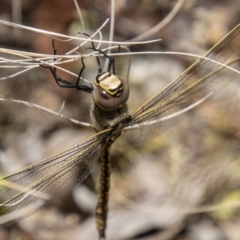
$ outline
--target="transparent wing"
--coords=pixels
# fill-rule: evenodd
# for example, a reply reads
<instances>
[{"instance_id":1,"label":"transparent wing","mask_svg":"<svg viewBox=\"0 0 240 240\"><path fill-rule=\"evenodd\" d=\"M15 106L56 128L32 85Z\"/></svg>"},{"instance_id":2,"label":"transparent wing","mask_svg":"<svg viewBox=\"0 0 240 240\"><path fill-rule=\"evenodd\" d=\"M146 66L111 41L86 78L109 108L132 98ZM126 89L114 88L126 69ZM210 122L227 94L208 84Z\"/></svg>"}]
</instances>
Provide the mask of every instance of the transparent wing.
<instances>
[{"instance_id":1,"label":"transparent wing","mask_svg":"<svg viewBox=\"0 0 240 240\"><path fill-rule=\"evenodd\" d=\"M116 143L121 146L125 146L130 144L135 145L147 140L160 133L176 123L186 110L183 109L190 109L199 104L208 97L222 88L234 78L240 77L237 73L225 67L220 66L215 63L208 60L209 59L222 63L226 63L228 59L240 49L240 24L221 40L211 49L206 53L205 58L197 61L184 72L179 77L173 81L162 90L156 94L136 110L132 115L132 120L128 122L122 132L121 138ZM240 69L240 61L238 58L233 61L226 64L238 70Z\"/></svg>"},{"instance_id":2,"label":"transparent wing","mask_svg":"<svg viewBox=\"0 0 240 240\"><path fill-rule=\"evenodd\" d=\"M107 136L109 131L106 130L91 136L77 143L65 150L55 155L28 167L14 174L5 177L0 180L0 198L1 202L0 209L0 215L8 214L14 211L15 218L18 219L30 215L33 211L27 206L36 203L40 200L45 202L51 198L57 198L69 192L72 188L83 181L91 171L95 162L98 160L101 150L100 146L103 139Z\"/></svg>"}]
</instances>

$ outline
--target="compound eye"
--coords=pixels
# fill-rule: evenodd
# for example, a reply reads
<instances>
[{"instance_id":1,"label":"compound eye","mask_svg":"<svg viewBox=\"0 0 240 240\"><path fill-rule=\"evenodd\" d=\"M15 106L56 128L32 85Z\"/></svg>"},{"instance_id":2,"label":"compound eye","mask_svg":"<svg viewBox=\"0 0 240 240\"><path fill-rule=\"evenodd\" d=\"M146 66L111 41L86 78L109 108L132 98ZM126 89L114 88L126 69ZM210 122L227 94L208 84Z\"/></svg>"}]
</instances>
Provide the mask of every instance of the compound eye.
<instances>
[{"instance_id":1,"label":"compound eye","mask_svg":"<svg viewBox=\"0 0 240 240\"><path fill-rule=\"evenodd\" d=\"M93 92L92 95L94 103L99 107L103 109L108 111L112 111L117 109L127 102L129 95L129 90L128 86L127 81L124 81L121 77L111 74L110 76L106 77L106 75L105 75L105 79L99 79L99 75L96 79L95 82L96 87ZM105 73L101 75L100 76L100 77L105 74Z\"/></svg>"},{"instance_id":2,"label":"compound eye","mask_svg":"<svg viewBox=\"0 0 240 240\"><path fill-rule=\"evenodd\" d=\"M102 98L109 99L111 98L111 95L110 95L104 90L100 88L98 89L100 90L99 93Z\"/></svg>"}]
</instances>

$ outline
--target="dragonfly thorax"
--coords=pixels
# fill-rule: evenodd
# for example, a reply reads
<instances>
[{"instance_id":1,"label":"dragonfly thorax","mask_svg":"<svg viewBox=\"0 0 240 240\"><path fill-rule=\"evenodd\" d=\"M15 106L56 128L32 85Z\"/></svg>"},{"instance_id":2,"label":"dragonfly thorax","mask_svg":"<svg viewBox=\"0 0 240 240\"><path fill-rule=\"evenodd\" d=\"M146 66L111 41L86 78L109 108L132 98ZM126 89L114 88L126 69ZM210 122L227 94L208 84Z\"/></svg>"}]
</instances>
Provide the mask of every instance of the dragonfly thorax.
<instances>
[{"instance_id":1,"label":"dragonfly thorax","mask_svg":"<svg viewBox=\"0 0 240 240\"><path fill-rule=\"evenodd\" d=\"M120 77L109 72L105 72L103 73L98 75L96 78L94 83L96 87L93 91L92 97L95 104L100 108L108 111L112 111L117 109L121 107L123 104L127 102L129 94L129 89L127 81Z\"/></svg>"},{"instance_id":2,"label":"dragonfly thorax","mask_svg":"<svg viewBox=\"0 0 240 240\"><path fill-rule=\"evenodd\" d=\"M119 77L115 75L110 73L111 72L105 72L97 76L95 80L95 84L96 86L101 88L109 94L109 95L114 96L120 96L123 90L123 86L122 82Z\"/></svg>"}]
</instances>

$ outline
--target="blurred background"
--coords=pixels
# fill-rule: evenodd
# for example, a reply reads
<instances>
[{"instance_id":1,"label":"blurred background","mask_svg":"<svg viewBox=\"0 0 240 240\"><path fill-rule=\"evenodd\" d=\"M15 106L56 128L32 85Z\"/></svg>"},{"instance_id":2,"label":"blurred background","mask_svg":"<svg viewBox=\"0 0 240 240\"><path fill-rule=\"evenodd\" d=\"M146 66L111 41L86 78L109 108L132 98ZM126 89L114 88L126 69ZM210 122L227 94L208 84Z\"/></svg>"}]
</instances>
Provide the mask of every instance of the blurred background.
<instances>
[{"instance_id":1,"label":"blurred background","mask_svg":"<svg viewBox=\"0 0 240 240\"><path fill-rule=\"evenodd\" d=\"M231 239L240 239L240 214L238 206L240 202L240 130L239 126L240 114L240 82L236 79L215 97L205 103L200 107L186 114L185 118L155 139L141 146L127 149L114 148L112 155L113 170L107 233L108 239L214 240ZM47 157L94 133L93 129L79 126L42 111L8 101L0 101L0 159L1 175L6 175ZM145 40L162 39L162 42L130 46L131 52L146 51L177 51L202 55L240 22L240 6L238 1L215 0L186 0L176 16L162 29ZM91 175L79 186L60 199L56 199L33 215L11 226L0 229L0 240L35 240L98 239L94 220L97 192L98 171L97 166ZM27 101L58 111L65 100L66 104L62 112L66 116L82 121L90 122L89 112L91 104L91 95L74 89L65 89L57 86L49 70L40 67L0 83L0 94L5 97ZM33 27L65 34L74 35L83 30L73 1L55 0L1 0L0 19ZM129 113L172 80L194 62L194 58L177 55L132 55L129 82L130 86ZM149 1L115 1L115 22L114 41L127 41L144 33L163 20L178 2L161 0ZM0 25L0 47L24 51L52 54L53 50L50 38L44 35ZM78 4L83 16L86 32L91 35L111 15L111 2L102 0L90 1L79 0ZM97 73L96 61L87 61L84 77L92 83ZM64 42L56 41L58 54L63 54L76 46L74 41ZM78 75L81 66L81 61L60 65ZM128 56L115 59L117 65L126 65L129 60ZM59 70L60 77L75 82L76 78ZM14 70L1 68L0 77L9 76ZM109 23L102 31L103 39L107 40L109 36ZM0 53L2 57L15 57Z\"/></svg>"}]
</instances>

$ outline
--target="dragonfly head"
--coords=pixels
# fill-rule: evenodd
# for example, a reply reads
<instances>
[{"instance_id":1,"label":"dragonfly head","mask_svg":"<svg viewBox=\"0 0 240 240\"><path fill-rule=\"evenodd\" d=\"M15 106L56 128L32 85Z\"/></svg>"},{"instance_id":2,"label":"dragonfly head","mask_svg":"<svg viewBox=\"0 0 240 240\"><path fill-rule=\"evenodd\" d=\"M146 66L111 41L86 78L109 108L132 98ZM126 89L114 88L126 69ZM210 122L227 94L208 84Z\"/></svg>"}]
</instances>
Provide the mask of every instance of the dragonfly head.
<instances>
[{"instance_id":1,"label":"dragonfly head","mask_svg":"<svg viewBox=\"0 0 240 240\"><path fill-rule=\"evenodd\" d=\"M94 83L96 87L93 91L92 97L95 104L99 107L105 110L112 111L117 109L127 102L129 95L129 89L127 81L122 79L120 76L117 76L109 72L103 72L97 76Z\"/></svg>"}]
</instances>

